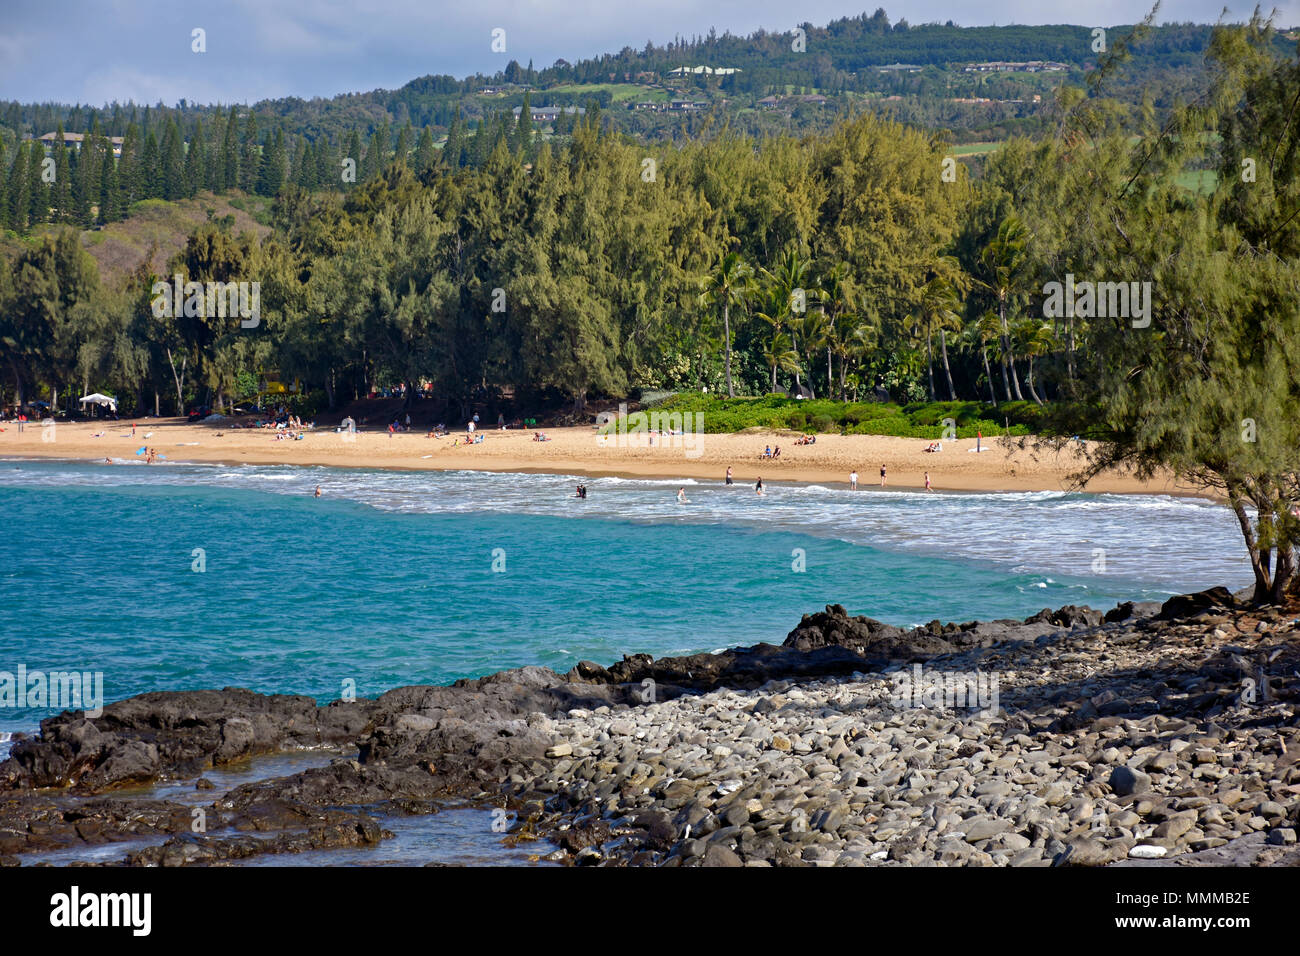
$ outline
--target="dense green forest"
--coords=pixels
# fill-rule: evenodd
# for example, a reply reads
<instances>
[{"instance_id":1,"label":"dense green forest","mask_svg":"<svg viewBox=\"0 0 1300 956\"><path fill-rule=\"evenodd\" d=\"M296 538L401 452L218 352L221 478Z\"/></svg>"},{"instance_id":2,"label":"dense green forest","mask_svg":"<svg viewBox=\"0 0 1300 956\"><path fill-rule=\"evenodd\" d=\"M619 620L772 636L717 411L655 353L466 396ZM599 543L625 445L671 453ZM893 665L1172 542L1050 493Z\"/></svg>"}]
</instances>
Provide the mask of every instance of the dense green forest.
<instances>
[{"instance_id":1,"label":"dense green forest","mask_svg":"<svg viewBox=\"0 0 1300 956\"><path fill-rule=\"evenodd\" d=\"M728 128L681 144L645 144L612 128L593 105L561 139L501 123L472 163L452 162L426 135L371 136L354 184L320 189L310 170L330 170L339 152L313 164L234 110L186 152L175 121L150 131L117 160L94 138L75 159L55 148L51 184L28 147L19 147L3 201L9 224L29 232L0 276L0 400L49 400L78 389L106 391L135 413L252 398L269 380L302 384L284 400L310 415L391 385L462 416L479 403L522 410L627 396L649 389L733 395L791 391L814 400L939 399L1041 408L1040 431L1101 439L1094 466L1164 467L1226 495L1240 519L1262 596L1289 583L1300 493L1300 122L1296 121L1300 65L1259 19L1212 33L1204 84L1187 104L1163 111L1110 97L1132 60L1117 43L1084 88L1064 85L1054 94L1051 135L1012 139L986 157L978 180L948 158L942 137L866 111L817 134L750 137ZM128 212L137 197L160 189L165 197L217 189L272 194L271 235L261 240L216 220L195 230L159 277L145 259L124 282L104 285L76 227ZM186 283L257 283L260 310L252 323L213 308L213 293L186 287L184 309L159 309L159 289Z\"/></svg>"}]
</instances>

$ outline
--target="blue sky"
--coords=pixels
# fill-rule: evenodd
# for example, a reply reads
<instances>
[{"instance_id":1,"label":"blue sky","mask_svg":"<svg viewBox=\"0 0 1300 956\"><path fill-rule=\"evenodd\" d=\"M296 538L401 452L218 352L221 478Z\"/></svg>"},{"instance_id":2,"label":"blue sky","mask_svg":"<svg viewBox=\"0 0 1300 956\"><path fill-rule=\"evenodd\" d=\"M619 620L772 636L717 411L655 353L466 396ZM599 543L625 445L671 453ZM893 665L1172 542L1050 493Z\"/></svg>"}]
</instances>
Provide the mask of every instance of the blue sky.
<instances>
[{"instance_id":1,"label":"blue sky","mask_svg":"<svg viewBox=\"0 0 1300 956\"><path fill-rule=\"evenodd\" d=\"M744 35L760 27L776 31L873 10L882 3L844 0L588 0L375 0L227 0L221 3L178 0L5 0L0 37L0 99L101 104L112 101L228 103L291 95L306 97L397 87L422 74L493 73L512 58L538 67L597 54L718 30ZM1149 10L1148 0L1104 0L1088 5L1060 0L912 0L884 5L892 21L904 17L911 23L952 20L962 25L1069 23L1098 26L1135 22ZM1221 0L1168 0L1161 6L1160 21L1214 22L1225 5ZM1282 26L1300 25L1300 0L1276 3ZM198 26L206 31L207 53L191 52L191 31ZM506 30L506 54L491 52L492 29ZM1232 19L1248 17L1253 3L1227 3Z\"/></svg>"}]
</instances>

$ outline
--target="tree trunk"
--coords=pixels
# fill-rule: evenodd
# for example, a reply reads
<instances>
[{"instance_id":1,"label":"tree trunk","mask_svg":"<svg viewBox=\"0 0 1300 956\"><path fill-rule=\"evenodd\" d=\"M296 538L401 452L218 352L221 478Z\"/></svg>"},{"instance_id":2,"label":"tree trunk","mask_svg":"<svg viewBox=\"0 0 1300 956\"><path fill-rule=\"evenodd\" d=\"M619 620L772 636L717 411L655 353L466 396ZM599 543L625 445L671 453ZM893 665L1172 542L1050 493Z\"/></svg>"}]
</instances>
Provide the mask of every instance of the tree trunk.
<instances>
[{"instance_id":1,"label":"tree trunk","mask_svg":"<svg viewBox=\"0 0 1300 956\"><path fill-rule=\"evenodd\" d=\"M927 366L929 389L929 399L932 403L936 401L933 370L932 337L932 333L927 330L926 346L927 344Z\"/></svg>"},{"instance_id":2,"label":"tree trunk","mask_svg":"<svg viewBox=\"0 0 1300 956\"><path fill-rule=\"evenodd\" d=\"M1010 367L1010 375L1016 400L1023 401L1023 395L1021 389L1018 373L1016 368L1014 354L1009 354L1007 362Z\"/></svg>"},{"instance_id":3,"label":"tree trunk","mask_svg":"<svg viewBox=\"0 0 1300 956\"><path fill-rule=\"evenodd\" d=\"M724 303L724 333L725 355L725 374L728 398L734 398L734 394L731 371L731 350L729 316L729 303Z\"/></svg>"},{"instance_id":4,"label":"tree trunk","mask_svg":"<svg viewBox=\"0 0 1300 956\"><path fill-rule=\"evenodd\" d=\"M955 394L946 347L946 331L942 328L940 329L941 339L941 354L950 397L949 401L956 401Z\"/></svg>"},{"instance_id":5,"label":"tree trunk","mask_svg":"<svg viewBox=\"0 0 1300 956\"><path fill-rule=\"evenodd\" d=\"M981 349L986 377L990 395L990 403L996 407L997 404L994 388L994 382L992 375L987 353L987 346L982 345Z\"/></svg>"},{"instance_id":6,"label":"tree trunk","mask_svg":"<svg viewBox=\"0 0 1300 956\"><path fill-rule=\"evenodd\" d=\"M827 349L827 393L828 398L834 394L833 383L833 376L832 353L831 348L828 344Z\"/></svg>"},{"instance_id":7,"label":"tree trunk","mask_svg":"<svg viewBox=\"0 0 1300 956\"><path fill-rule=\"evenodd\" d=\"M1073 384L1075 373L1075 353L1076 347L1075 338L1073 309L1071 309L1069 319L1067 367L1069 382Z\"/></svg>"},{"instance_id":8,"label":"tree trunk","mask_svg":"<svg viewBox=\"0 0 1300 956\"><path fill-rule=\"evenodd\" d=\"M1034 363L1033 354L1028 355L1028 374L1026 384L1033 399L1040 406L1044 404L1044 400L1039 395L1034 384Z\"/></svg>"},{"instance_id":9,"label":"tree trunk","mask_svg":"<svg viewBox=\"0 0 1300 956\"><path fill-rule=\"evenodd\" d=\"M177 373L172 353L169 347L166 350L176 389L177 397L177 417L184 417L183 386L186 367L188 358L184 358L179 376Z\"/></svg>"},{"instance_id":10,"label":"tree trunk","mask_svg":"<svg viewBox=\"0 0 1300 956\"><path fill-rule=\"evenodd\" d=\"M1255 588L1252 600L1256 603L1266 603L1271 599L1272 589L1268 565L1268 556L1262 553L1251 525L1244 498L1234 484L1229 483L1227 488L1232 509L1237 518L1247 549L1255 581Z\"/></svg>"}]
</instances>

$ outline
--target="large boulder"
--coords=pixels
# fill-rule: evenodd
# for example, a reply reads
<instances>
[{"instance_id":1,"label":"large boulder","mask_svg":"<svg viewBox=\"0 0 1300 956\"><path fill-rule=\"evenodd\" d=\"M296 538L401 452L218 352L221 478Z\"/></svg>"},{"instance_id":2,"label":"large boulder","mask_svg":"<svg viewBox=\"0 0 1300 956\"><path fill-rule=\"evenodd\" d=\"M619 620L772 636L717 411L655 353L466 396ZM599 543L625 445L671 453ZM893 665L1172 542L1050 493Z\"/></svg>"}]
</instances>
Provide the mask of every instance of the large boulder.
<instances>
[{"instance_id":1,"label":"large boulder","mask_svg":"<svg viewBox=\"0 0 1300 956\"><path fill-rule=\"evenodd\" d=\"M1171 597L1163 603L1158 618L1165 620L1172 620L1192 617L1212 609L1230 609L1236 607L1236 602L1231 592L1226 587L1218 586L1198 592Z\"/></svg>"}]
</instances>

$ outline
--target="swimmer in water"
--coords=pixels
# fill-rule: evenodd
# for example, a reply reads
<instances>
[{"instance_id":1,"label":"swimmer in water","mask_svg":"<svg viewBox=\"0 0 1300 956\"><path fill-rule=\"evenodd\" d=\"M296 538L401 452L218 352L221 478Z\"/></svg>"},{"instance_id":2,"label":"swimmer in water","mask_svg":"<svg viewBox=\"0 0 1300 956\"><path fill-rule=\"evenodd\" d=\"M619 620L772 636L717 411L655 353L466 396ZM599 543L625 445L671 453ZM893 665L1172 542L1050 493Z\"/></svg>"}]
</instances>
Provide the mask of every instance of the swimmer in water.
<instances>
[{"instance_id":1,"label":"swimmer in water","mask_svg":"<svg viewBox=\"0 0 1300 956\"><path fill-rule=\"evenodd\" d=\"M688 503L688 500L685 495L684 487L680 488L676 496L679 503Z\"/></svg>"},{"instance_id":2,"label":"swimmer in water","mask_svg":"<svg viewBox=\"0 0 1300 956\"><path fill-rule=\"evenodd\" d=\"M314 492L314 497L318 498L322 496L322 492L321 487L317 485Z\"/></svg>"}]
</instances>

